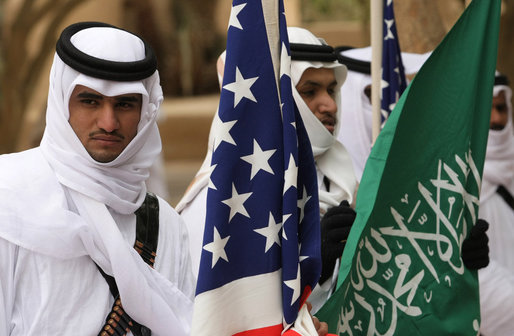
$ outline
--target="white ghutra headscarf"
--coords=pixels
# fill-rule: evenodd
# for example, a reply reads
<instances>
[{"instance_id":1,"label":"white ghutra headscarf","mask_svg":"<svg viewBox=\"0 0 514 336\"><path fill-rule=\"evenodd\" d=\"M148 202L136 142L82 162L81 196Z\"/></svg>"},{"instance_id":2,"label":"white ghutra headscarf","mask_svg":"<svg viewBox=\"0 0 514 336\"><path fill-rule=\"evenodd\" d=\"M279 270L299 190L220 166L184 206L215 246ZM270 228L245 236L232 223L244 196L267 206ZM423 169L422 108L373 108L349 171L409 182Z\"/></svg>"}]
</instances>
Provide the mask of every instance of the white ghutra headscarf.
<instances>
[{"instance_id":1,"label":"white ghutra headscarf","mask_svg":"<svg viewBox=\"0 0 514 336\"><path fill-rule=\"evenodd\" d=\"M337 140L337 136L341 114L340 89L346 79L347 67L337 62L303 61L291 60L291 76L293 88L293 95L309 137L317 167L323 176L327 177L330 183L329 191L319 188L320 211L322 215L331 207L339 205L341 201L346 200L351 204L355 193L356 181L350 156L344 146ZM327 68L334 69L337 84L336 89L337 119L334 134L330 133L307 106L296 89L298 83L304 71L310 68ZM295 27L288 27L289 43L299 43L315 45L322 45L321 41L306 29Z\"/></svg>"},{"instance_id":2,"label":"white ghutra headscarf","mask_svg":"<svg viewBox=\"0 0 514 336\"><path fill-rule=\"evenodd\" d=\"M124 309L136 321L150 328L155 335L188 335L192 313L192 301L179 288L145 263L131 245L123 237L108 208L120 214L133 214L143 202L146 194L145 181L149 175L149 169L161 150L161 141L155 120L159 106L163 98L157 70L143 80L125 81L113 81L91 77L72 69L56 53L51 71L45 131L40 147L42 155L49 165L43 164L34 172L35 179L29 186L35 190L17 195L11 189L0 186L0 200L11 196L5 207L0 209L0 222L6 217L5 223L0 230L0 236L27 249L54 257L64 259L88 256L108 274L115 277ZM83 85L107 96L137 93L143 95L141 113L136 136L116 159L107 163L99 163L90 157L68 122L69 114L68 104L71 93L76 85ZM94 27L81 30L70 38L71 43L82 52L100 59L121 62L131 62L140 60L145 57L145 45L141 39L132 34L114 27ZM68 192L67 202L71 206L70 210L63 208L63 192L59 182ZM32 204L31 211L23 211L28 202Z\"/></svg>"},{"instance_id":3,"label":"white ghutra headscarf","mask_svg":"<svg viewBox=\"0 0 514 336\"><path fill-rule=\"evenodd\" d=\"M371 61L371 47L365 47L363 48L352 48L341 51L341 55L345 57L344 64L346 61L349 69L345 83L341 88L341 99L342 105L340 130L338 136L338 140L342 142L349 152L352 158L357 179L361 180L367 159L371 151L372 143L372 107L369 99L366 95L364 90L372 81L370 73ZM421 67L431 54L431 52L421 54L402 52L401 55L406 75L411 76L417 73Z\"/></svg>"},{"instance_id":4,"label":"white ghutra headscarf","mask_svg":"<svg viewBox=\"0 0 514 336\"><path fill-rule=\"evenodd\" d=\"M146 194L145 180L149 177L149 168L157 158L161 150L161 142L159 132L155 122L158 108L163 99L158 72L143 80L130 82L117 82L94 78L80 73L65 64L56 54L50 75L50 82L46 120L47 124L41 144L41 148L61 183L71 189L89 196L123 214L134 213L142 203ZM138 93L142 95L142 105L141 116L136 136L116 159L107 163L100 163L92 159L76 135L68 122L69 116L68 104L71 93L76 85L83 85L108 96L113 96L131 93ZM103 27L96 27L81 30L72 37L71 42L81 51L97 58L122 62L129 62L144 58L145 54L144 44L138 37L122 30Z\"/></svg>"},{"instance_id":5,"label":"white ghutra headscarf","mask_svg":"<svg viewBox=\"0 0 514 336\"><path fill-rule=\"evenodd\" d=\"M508 120L506 126L500 130L489 130L488 141L486 151L486 156L484 164L481 194L481 201L485 201L489 197L496 192L499 185L502 185L514 196L514 138L512 108L511 100L512 98L512 89L506 85L495 85L493 89L493 96L497 96L502 90L505 94L507 108Z\"/></svg>"}]
</instances>

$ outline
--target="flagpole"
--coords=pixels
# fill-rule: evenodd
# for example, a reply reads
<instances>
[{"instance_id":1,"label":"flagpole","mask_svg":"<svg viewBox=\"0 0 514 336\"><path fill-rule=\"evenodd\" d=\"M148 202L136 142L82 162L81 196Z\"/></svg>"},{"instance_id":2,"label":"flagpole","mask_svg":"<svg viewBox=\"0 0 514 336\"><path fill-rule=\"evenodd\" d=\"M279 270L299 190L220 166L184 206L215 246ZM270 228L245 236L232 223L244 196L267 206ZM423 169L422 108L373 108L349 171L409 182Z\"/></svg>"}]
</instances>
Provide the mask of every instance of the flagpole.
<instances>
[{"instance_id":1,"label":"flagpole","mask_svg":"<svg viewBox=\"0 0 514 336\"><path fill-rule=\"evenodd\" d=\"M373 145L380 131L381 119L381 104L380 100L381 84L381 68L382 58L383 28L383 0L371 0L370 10L371 10L370 16L371 26L371 38L372 56L371 65L372 87L371 93L372 113L372 145Z\"/></svg>"}]
</instances>

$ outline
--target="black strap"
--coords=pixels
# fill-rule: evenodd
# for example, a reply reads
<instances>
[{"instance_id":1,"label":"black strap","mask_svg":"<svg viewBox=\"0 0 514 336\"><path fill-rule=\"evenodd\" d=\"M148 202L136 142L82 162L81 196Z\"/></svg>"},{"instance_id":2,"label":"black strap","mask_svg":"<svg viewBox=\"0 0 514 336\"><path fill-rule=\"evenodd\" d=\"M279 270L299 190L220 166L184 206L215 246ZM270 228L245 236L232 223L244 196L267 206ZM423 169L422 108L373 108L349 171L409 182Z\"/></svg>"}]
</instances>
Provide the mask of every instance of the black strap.
<instances>
[{"instance_id":1,"label":"black strap","mask_svg":"<svg viewBox=\"0 0 514 336\"><path fill-rule=\"evenodd\" d=\"M146 263L153 267L155 259L158 241L159 222L158 218L159 212L159 206L157 197L151 193L147 193L146 199L141 207L135 212L137 224L136 225L136 239L134 247Z\"/></svg>"},{"instance_id":2,"label":"black strap","mask_svg":"<svg viewBox=\"0 0 514 336\"><path fill-rule=\"evenodd\" d=\"M127 62L113 61L97 58L87 54L78 49L71 41L72 37L78 32L84 29L99 27L106 27L121 30L120 28L101 22L79 22L66 27L62 32L56 44L56 51L61 60L69 66L81 73L97 78L118 81L138 81L149 77L157 70L157 59L150 45L141 39L145 47L145 58L137 61Z\"/></svg>"},{"instance_id":3,"label":"black strap","mask_svg":"<svg viewBox=\"0 0 514 336\"><path fill-rule=\"evenodd\" d=\"M494 84L495 86L499 85L503 85L506 86L510 85L510 83L506 75L502 74L498 74L495 76L495 80Z\"/></svg>"},{"instance_id":4,"label":"black strap","mask_svg":"<svg viewBox=\"0 0 514 336\"><path fill-rule=\"evenodd\" d=\"M141 207L135 212L136 216L136 239L134 247L144 261L153 268L155 260L158 241L159 223L159 207L157 197L151 193L147 193L145 200ZM130 331L136 336L150 336L152 332L148 328L134 321L123 309L119 295L119 293L114 277L107 275L97 264L97 267L109 286L110 291L115 300L112 308L106 319L106 321L98 336L105 336L116 335L123 336Z\"/></svg>"},{"instance_id":5,"label":"black strap","mask_svg":"<svg viewBox=\"0 0 514 336\"><path fill-rule=\"evenodd\" d=\"M328 45L324 44L321 45L297 43L290 43L291 59L295 61L309 61L332 62L338 59L334 51L334 48Z\"/></svg>"},{"instance_id":6,"label":"black strap","mask_svg":"<svg viewBox=\"0 0 514 336\"><path fill-rule=\"evenodd\" d=\"M109 287L111 293L114 298L118 297L119 295L119 293L114 277L107 275L97 264L97 267L101 274L103 276L107 283Z\"/></svg>"},{"instance_id":7,"label":"black strap","mask_svg":"<svg viewBox=\"0 0 514 336\"><path fill-rule=\"evenodd\" d=\"M327 191L330 191L330 181L327 176L323 176L323 182Z\"/></svg>"},{"instance_id":8,"label":"black strap","mask_svg":"<svg viewBox=\"0 0 514 336\"><path fill-rule=\"evenodd\" d=\"M335 48L335 51L338 57L339 62L346 65L349 70L361 73L367 74L371 74L371 62L357 59L344 55L343 52L355 48L348 46L340 46Z\"/></svg>"},{"instance_id":9,"label":"black strap","mask_svg":"<svg viewBox=\"0 0 514 336\"><path fill-rule=\"evenodd\" d=\"M499 185L496 191L505 201L511 208L512 209L514 210L514 199L512 195L510 193L503 185Z\"/></svg>"}]
</instances>

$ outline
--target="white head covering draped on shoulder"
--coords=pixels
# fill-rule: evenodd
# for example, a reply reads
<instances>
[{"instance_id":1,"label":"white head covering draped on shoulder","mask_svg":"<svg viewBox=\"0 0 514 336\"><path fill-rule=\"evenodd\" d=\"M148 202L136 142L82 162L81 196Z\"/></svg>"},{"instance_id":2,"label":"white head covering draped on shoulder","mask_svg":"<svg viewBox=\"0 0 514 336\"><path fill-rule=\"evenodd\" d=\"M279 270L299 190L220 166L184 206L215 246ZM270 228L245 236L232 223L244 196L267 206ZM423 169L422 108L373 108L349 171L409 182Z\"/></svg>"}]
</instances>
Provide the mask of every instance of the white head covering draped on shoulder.
<instances>
[{"instance_id":1,"label":"white head covering draped on shoulder","mask_svg":"<svg viewBox=\"0 0 514 336\"><path fill-rule=\"evenodd\" d=\"M143 80L118 82L90 77L71 68L56 53L51 71L45 130L40 149L48 165L33 168L35 180L30 183L28 192L16 194L7 186L0 186L0 199L10 198L6 205L0 209L0 236L26 249L60 259L76 258L82 256L88 256L107 273L115 278L125 311L136 321L150 328L155 335L188 335L192 313L192 302L179 288L145 263L131 245L123 237L108 208L121 214L133 214L143 202L146 194L145 182L150 167L161 150L161 141L155 120L158 108L163 98L157 70ZM68 104L71 93L76 85L83 85L109 97L131 93L139 93L143 96L141 114L136 136L116 159L107 163L99 163L91 158L68 123L69 113ZM122 62L140 61L145 56L145 45L141 39L125 31L112 27L95 27L81 30L72 36L71 42L80 51L100 59ZM30 203L31 211L23 211Z\"/></svg>"},{"instance_id":2,"label":"white head covering draped on shoulder","mask_svg":"<svg viewBox=\"0 0 514 336\"><path fill-rule=\"evenodd\" d=\"M155 120L158 108L163 99L158 72L141 81L125 82L117 82L94 78L80 73L65 64L56 54L50 75L50 82L46 120L47 124L41 144L41 149L57 175L60 182L71 189L87 195L123 214L133 213L142 203L146 194L145 180L149 177L149 169L161 151L161 140ZM138 93L142 95L142 109L137 134L121 154L113 161L106 163L100 163L92 159L76 135L68 122L69 117L68 102L75 85L83 85L107 96L113 96L131 93ZM80 31L73 36L71 40L75 47L87 54L99 58L113 61L128 62L142 59L145 55L144 43L136 36L121 30L104 27L95 27Z\"/></svg>"},{"instance_id":3,"label":"white head covering draped on shoulder","mask_svg":"<svg viewBox=\"0 0 514 336\"><path fill-rule=\"evenodd\" d=\"M291 74L294 98L307 131L311 144L317 167L322 174L327 177L330 183L329 191L319 187L320 212L324 214L328 208L339 205L341 201L346 200L352 203L356 186L356 181L350 156L345 148L337 139L341 113L340 89L346 79L347 67L337 62L301 61L291 60ZM304 71L309 68L329 68L334 69L337 85L335 89L338 111L334 134L330 133L309 108L295 88ZM295 27L288 27L289 43L298 43L322 45L321 41L306 29Z\"/></svg>"},{"instance_id":4,"label":"white head covering draped on shoulder","mask_svg":"<svg viewBox=\"0 0 514 336\"><path fill-rule=\"evenodd\" d=\"M321 173L330 180L330 191L320 190L319 195L321 212L324 213L330 207L338 205L343 200L353 201L356 184L350 157L343 145L336 140L337 130L333 135L329 132L310 110L297 91L295 87L305 70L309 68L333 68L338 83L336 89L336 100L338 107L338 113L337 122L339 122L340 107L339 90L346 77L346 67L338 62L297 61L293 60L291 64L291 75L294 99L298 107L309 137L317 166ZM217 121L215 117L211 126L207 154L202 165L188 189L176 207L177 211L181 212L193 202L197 196L208 185L210 170L210 165L217 127ZM321 45L320 40L307 30L295 27L288 27L289 42L294 43L300 43ZM334 129L338 130L338 123ZM222 74L218 73L219 77L222 78Z\"/></svg>"},{"instance_id":5,"label":"white head covering draped on shoulder","mask_svg":"<svg viewBox=\"0 0 514 336\"><path fill-rule=\"evenodd\" d=\"M341 141L350 153L354 167L356 176L359 182L362 176L366 161L370 153L372 144L372 107L369 98L365 95L364 90L366 86L371 85L371 74L365 73L349 69L345 84L341 88L341 99L342 105L340 130L338 136L339 141ZM402 52L402 59L406 75L411 75L417 73L422 65L431 53L418 54ZM354 48L342 51L341 54L356 61L371 62L371 47L365 47L363 48Z\"/></svg>"},{"instance_id":6,"label":"white head covering draped on shoulder","mask_svg":"<svg viewBox=\"0 0 514 336\"><path fill-rule=\"evenodd\" d=\"M506 85L495 85L493 89L493 96L497 96L499 92L504 91L507 105L508 121L505 127L500 130L489 130L488 141L486 151L486 157L484 165L482 186L481 193L481 201L484 201L495 192L499 185L502 185L514 196L514 134L512 117L512 106L511 102L512 96L512 89Z\"/></svg>"}]
</instances>

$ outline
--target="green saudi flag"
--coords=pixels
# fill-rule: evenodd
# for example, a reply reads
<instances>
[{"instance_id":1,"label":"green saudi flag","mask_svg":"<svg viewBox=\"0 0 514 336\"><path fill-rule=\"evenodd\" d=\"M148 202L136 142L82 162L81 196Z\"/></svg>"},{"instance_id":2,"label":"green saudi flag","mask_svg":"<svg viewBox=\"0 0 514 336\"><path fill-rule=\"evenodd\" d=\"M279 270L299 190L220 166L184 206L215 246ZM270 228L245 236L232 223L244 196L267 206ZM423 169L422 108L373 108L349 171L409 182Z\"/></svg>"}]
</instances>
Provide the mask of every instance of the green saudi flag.
<instances>
[{"instance_id":1,"label":"green saudi flag","mask_svg":"<svg viewBox=\"0 0 514 336\"><path fill-rule=\"evenodd\" d=\"M461 257L462 242L477 219L480 186L487 140L497 53L500 13L500 0L474 0L423 66L402 96L378 138L366 165L357 197L357 216L345 249L339 276L338 289L316 315L320 320L328 322L330 332L342 335L477 335L480 319L477 273L464 267Z\"/></svg>"}]
</instances>

